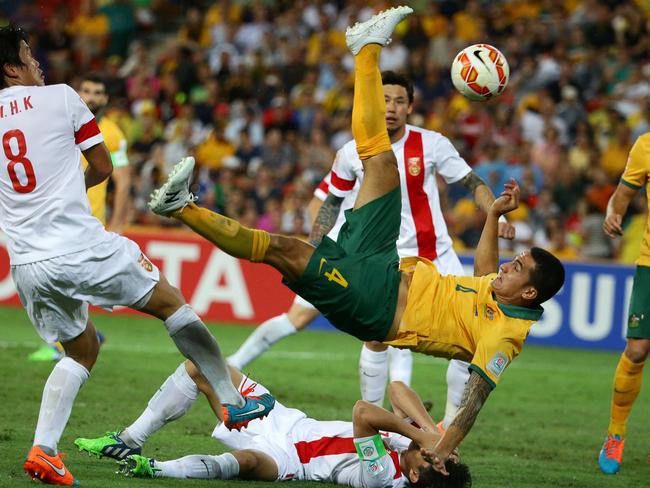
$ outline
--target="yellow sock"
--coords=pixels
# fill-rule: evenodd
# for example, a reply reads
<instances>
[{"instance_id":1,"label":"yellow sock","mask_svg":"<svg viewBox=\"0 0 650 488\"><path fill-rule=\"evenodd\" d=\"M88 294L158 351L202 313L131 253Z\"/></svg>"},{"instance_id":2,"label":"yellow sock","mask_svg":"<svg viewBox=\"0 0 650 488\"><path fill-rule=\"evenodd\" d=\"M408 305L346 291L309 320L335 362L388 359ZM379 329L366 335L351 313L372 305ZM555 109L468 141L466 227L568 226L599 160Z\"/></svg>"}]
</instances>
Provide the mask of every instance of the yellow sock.
<instances>
[{"instance_id":1,"label":"yellow sock","mask_svg":"<svg viewBox=\"0 0 650 488\"><path fill-rule=\"evenodd\" d=\"M270 236L268 232L245 227L236 221L191 203L183 209L174 213L173 217L189 226L194 231L208 240L225 252L232 256L249 260L255 262L262 262L270 245Z\"/></svg>"},{"instance_id":2,"label":"yellow sock","mask_svg":"<svg viewBox=\"0 0 650 488\"><path fill-rule=\"evenodd\" d=\"M361 160L367 159L380 153L392 150L386 126L385 117L386 109L381 75L378 65L381 46L377 44L370 44L363 47L355 58L355 80L352 119L352 132L356 143L357 151Z\"/></svg>"},{"instance_id":3,"label":"yellow sock","mask_svg":"<svg viewBox=\"0 0 650 488\"><path fill-rule=\"evenodd\" d=\"M614 379L613 392L611 411L611 417L608 432L611 435L619 435L623 438L625 437L627 420L641 387L642 379L642 374L644 363L633 363L623 352L617 366Z\"/></svg>"}]
</instances>

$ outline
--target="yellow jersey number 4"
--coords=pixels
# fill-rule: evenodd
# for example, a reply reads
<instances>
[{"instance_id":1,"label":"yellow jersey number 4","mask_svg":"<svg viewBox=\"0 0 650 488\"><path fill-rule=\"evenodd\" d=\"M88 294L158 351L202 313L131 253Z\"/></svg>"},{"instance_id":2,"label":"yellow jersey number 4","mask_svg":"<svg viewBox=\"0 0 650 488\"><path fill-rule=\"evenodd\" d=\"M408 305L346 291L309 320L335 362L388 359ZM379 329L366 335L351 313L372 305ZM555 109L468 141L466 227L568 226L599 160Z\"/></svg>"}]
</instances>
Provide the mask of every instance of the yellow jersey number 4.
<instances>
[{"instance_id":1,"label":"yellow jersey number 4","mask_svg":"<svg viewBox=\"0 0 650 488\"><path fill-rule=\"evenodd\" d=\"M330 281L332 281L344 288L348 288L348 282L339 271L337 268L333 268L330 272L326 271L323 275ZM319 275L321 271L323 266L327 262L326 258L321 258L319 268Z\"/></svg>"}]
</instances>

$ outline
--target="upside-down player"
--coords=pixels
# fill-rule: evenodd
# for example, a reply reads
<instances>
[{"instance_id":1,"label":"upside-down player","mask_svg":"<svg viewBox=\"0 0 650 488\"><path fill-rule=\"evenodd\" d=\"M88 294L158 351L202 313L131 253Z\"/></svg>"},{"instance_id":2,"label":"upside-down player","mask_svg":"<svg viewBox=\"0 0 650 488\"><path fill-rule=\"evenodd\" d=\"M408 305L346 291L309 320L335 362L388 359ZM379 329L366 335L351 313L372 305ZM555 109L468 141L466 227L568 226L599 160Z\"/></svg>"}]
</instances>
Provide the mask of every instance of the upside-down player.
<instances>
[{"instance_id":1,"label":"upside-down player","mask_svg":"<svg viewBox=\"0 0 650 488\"><path fill-rule=\"evenodd\" d=\"M471 372L458 413L440 441L428 454L436 468L444 472L444 463L469 431L490 392L496 385L506 367L520 351L531 327L544 311L539 305L552 297L564 283L564 267L554 256L538 247L522 253L499 268L497 239L498 217L518 207L519 189L514 180L507 184L504 192L491 206L475 256L475 277L441 276L431 262L423 258L404 258L400 265L395 244L399 236L401 203L399 173L386 128L384 99L378 63L381 46L386 44L395 25L411 11L407 6L386 11L348 30L345 40L355 57L355 87L352 120L352 129L365 173L353 210L348 212L337 243L325 237L317 248L298 239L246 228L233 220L194 205L188 189L194 161L189 157L176 166L167 183L152 195L150 206L154 212L176 218L232 256L272 265L282 274L286 285L314 305L338 328L364 341L374 340L431 355L471 361Z\"/></svg>"},{"instance_id":2,"label":"upside-down player","mask_svg":"<svg viewBox=\"0 0 650 488\"><path fill-rule=\"evenodd\" d=\"M389 71L382 73L383 92L386 105L386 122L392 149L395 154L400 177L402 205L400 234L397 243L398 257L419 256L431 260L442 275L461 275L466 274L452 246L452 241L441 209L437 178L442 177L448 185L461 185L472 192L476 205L486 213L494 200L494 196L488 186L472 170L445 136L407 123L407 119L413 107L414 91L412 82L405 76ZM325 235L335 241L345 220L344 210L352 207L363 175L363 166L356 150L355 141L351 140L338 151L331 171L314 195L324 200L315 219L308 241L317 247ZM362 399L382 406L388 376L410 384L412 368L411 350L394 348L375 341L363 345L359 361L359 377ZM257 328L234 354L228 357L228 362L240 370L277 341L304 328L321 313L298 295L288 312L267 320ZM447 401L442 425L446 428L456 414L469 373L467 362L450 361L447 373ZM499 225L499 237L514 237L514 228L504 220Z\"/></svg>"}]
</instances>

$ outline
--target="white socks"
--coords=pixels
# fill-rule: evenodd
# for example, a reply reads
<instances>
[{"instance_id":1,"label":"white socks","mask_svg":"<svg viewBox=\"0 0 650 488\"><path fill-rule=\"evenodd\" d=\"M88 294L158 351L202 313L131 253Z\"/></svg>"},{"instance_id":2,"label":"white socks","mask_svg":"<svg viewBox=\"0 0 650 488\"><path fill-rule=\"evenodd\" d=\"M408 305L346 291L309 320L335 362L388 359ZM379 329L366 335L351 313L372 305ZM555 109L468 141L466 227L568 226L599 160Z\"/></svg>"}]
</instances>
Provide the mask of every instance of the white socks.
<instances>
[{"instance_id":1,"label":"white socks","mask_svg":"<svg viewBox=\"0 0 650 488\"><path fill-rule=\"evenodd\" d=\"M34 440L34 444L42 447L49 455L51 450L54 456L57 452L57 445L69 418L74 401L80 388L89 377L89 372L84 366L69 357L63 357L54 367L45 384L42 399Z\"/></svg>"},{"instance_id":2,"label":"white socks","mask_svg":"<svg viewBox=\"0 0 650 488\"><path fill-rule=\"evenodd\" d=\"M170 461L154 461L154 467L161 470L154 473L156 477L204 479L214 479L229 480L238 476L239 472L239 464L235 457L230 453L226 453L217 456L205 455L191 455Z\"/></svg>"},{"instance_id":3,"label":"white socks","mask_svg":"<svg viewBox=\"0 0 650 488\"><path fill-rule=\"evenodd\" d=\"M448 367L446 377L448 387L447 392L447 398L445 410L445 415L443 421L443 426L446 430L456 416L463 394L464 390L470 374L468 367L469 363L458 360L450 360Z\"/></svg>"},{"instance_id":4,"label":"white socks","mask_svg":"<svg viewBox=\"0 0 650 488\"><path fill-rule=\"evenodd\" d=\"M289 319L286 313L275 317L264 322L255 329L235 353L227 358L228 363L232 366L241 370L258 357L269 349L269 347L284 338L297 333L296 329Z\"/></svg>"},{"instance_id":5,"label":"white socks","mask_svg":"<svg viewBox=\"0 0 650 488\"><path fill-rule=\"evenodd\" d=\"M388 347L389 359L389 372L391 381L400 381L404 383L410 387L411 381L413 360L412 351L408 349L401 349L390 346Z\"/></svg>"},{"instance_id":6,"label":"white socks","mask_svg":"<svg viewBox=\"0 0 650 488\"><path fill-rule=\"evenodd\" d=\"M120 438L131 447L142 447L149 437L156 432L166 424L183 416L190 408L198 396L199 392L198 388L187 372L183 361L172 375L170 375L160 388L149 401L148 405L138 419L120 433Z\"/></svg>"},{"instance_id":7,"label":"white socks","mask_svg":"<svg viewBox=\"0 0 650 488\"><path fill-rule=\"evenodd\" d=\"M379 406L383 406L385 391L388 379L389 369L391 381L403 381L407 386L411 384L412 364L412 354L410 350L406 349L400 349L389 346L387 350L379 352L372 351L364 345L361 352L359 363L359 374L362 399Z\"/></svg>"},{"instance_id":8,"label":"white socks","mask_svg":"<svg viewBox=\"0 0 650 488\"><path fill-rule=\"evenodd\" d=\"M369 350L364 343L361 353L359 363L359 374L362 399L379 406L383 406L383 403L388 376L388 350L377 352Z\"/></svg>"},{"instance_id":9,"label":"white socks","mask_svg":"<svg viewBox=\"0 0 650 488\"><path fill-rule=\"evenodd\" d=\"M188 304L181 307L165 321L165 325L180 352L194 363L213 388L222 403L238 406L244 406L245 400L232 383L227 366L217 342L200 319Z\"/></svg>"}]
</instances>

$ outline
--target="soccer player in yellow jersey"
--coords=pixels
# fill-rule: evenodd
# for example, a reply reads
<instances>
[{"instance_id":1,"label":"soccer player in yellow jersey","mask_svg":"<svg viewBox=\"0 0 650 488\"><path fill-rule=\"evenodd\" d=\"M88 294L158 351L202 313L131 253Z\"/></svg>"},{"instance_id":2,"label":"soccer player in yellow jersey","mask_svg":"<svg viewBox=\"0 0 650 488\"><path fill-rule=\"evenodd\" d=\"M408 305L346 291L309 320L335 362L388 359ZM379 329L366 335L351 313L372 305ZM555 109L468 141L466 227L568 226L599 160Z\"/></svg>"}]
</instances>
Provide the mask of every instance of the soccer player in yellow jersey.
<instances>
[{"instance_id":1,"label":"soccer player in yellow jersey","mask_svg":"<svg viewBox=\"0 0 650 488\"><path fill-rule=\"evenodd\" d=\"M384 94L378 64L381 47L386 44L395 25L413 10L406 6L383 11L368 21L347 30L346 41L355 58L355 85L352 118L352 130L365 174L353 209L346 211L346 220L336 243L326 236L317 247L297 239L246 228L237 222L194 205L188 189L194 161L188 157L174 168L166 184L153 194L149 205L154 212L176 218L233 256L271 265L282 273L286 285L315 306L338 328L364 341L376 340L430 355L471 361L471 372L458 413L440 441L427 455L436 469L446 474L445 461L469 431L490 392L496 385L508 365L520 351L530 328L542 315L541 304L553 296L564 283L564 268L556 257L539 248L524 252L499 268L497 239L498 217L518 207L519 188L514 181L507 183L504 193L492 203L475 256L475 277L441 276L431 262L423 258L408 258L399 263L396 246L401 220L400 180L395 156L392 150L386 126Z\"/></svg>"},{"instance_id":2,"label":"soccer player in yellow jersey","mask_svg":"<svg viewBox=\"0 0 650 488\"><path fill-rule=\"evenodd\" d=\"M614 379L610 421L606 438L599 455L599 464L602 471L607 474L616 474L620 469L626 433L626 423L641 386L643 368L650 349L650 217L649 215L637 263L629 308L627 330L627 343L616 368ZM614 238L623 234L622 221L630 203L640 189L645 186L647 192L650 188L650 133L646 133L638 138L630 151L626 167L618 186L608 203L603 229L608 236ZM650 196L646 195L650 207Z\"/></svg>"},{"instance_id":3,"label":"soccer player in yellow jersey","mask_svg":"<svg viewBox=\"0 0 650 488\"><path fill-rule=\"evenodd\" d=\"M109 100L104 81L99 76L89 75L82 79L78 92L98 121L98 125L110 154L113 165L113 172L111 176L114 186L114 202L110 221L107 226L106 206L108 179L87 191L92 214L104 224L108 230L120 233L126 223L128 199L130 186L130 171L127 153L127 142L123 133L116 123L104 116L104 110ZM87 161L82 157L84 170L87 166Z\"/></svg>"}]
</instances>

